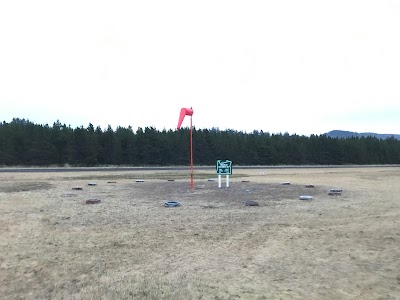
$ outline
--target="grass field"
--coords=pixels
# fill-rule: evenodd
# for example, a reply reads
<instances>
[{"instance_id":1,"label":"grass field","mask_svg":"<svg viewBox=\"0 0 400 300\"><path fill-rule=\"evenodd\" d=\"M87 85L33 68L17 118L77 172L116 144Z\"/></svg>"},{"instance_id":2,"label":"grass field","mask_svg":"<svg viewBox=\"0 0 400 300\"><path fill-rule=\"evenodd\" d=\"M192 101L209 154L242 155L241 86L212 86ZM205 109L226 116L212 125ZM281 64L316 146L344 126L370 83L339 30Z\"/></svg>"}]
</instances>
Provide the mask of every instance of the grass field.
<instances>
[{"instance_id":1,"label":"grass field","mask_svg":"<svg viewBox=\"0 0 400 300\"><path fill-rule=\"evenodd\" d=\"M376 167L372 168L346 168L234 170L229 189L218 189L214 174L206 171L195 172L195 189L191 192L187 171L64 172L54 173L0 173L0 299L7 299L383 299L400 299L400 167ZM328 196L330 188L343 188L342 196ZM166 208L163 203L170 200L181 202L181 207ZM299 195L312 195L313 201L299 201ZM256 200L260 206L244 206L246 200ZM100 199L100 204L85 204L88 199ZM315 188L305 188L312 183Z\"/></svg>"}]
</instances>

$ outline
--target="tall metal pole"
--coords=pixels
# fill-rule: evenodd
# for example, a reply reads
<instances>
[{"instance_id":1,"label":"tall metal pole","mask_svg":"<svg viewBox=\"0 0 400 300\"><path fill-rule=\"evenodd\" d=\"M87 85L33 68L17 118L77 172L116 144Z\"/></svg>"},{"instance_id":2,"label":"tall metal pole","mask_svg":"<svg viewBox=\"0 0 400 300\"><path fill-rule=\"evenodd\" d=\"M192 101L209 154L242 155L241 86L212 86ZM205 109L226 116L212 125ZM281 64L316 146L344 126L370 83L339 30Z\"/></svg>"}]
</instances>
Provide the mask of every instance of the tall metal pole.
<instances>
[{"instance_id":1,"label":"tall metal pole","mask_svg":"<svg viewBox=\"0 0 400 300\"><path fill-rule=\"evenodd\" d=\"M192 192L194 188L193 167L193 146L192 129L192 115L190 118L190 173L191 182L190 184Z\"/></svg>"},{"instance_id":2,"label":"tall metal pole","mask_svg":"<svg viewBox=\"0 0 400 300\"><path fill-rule=\"evenodd\" d=\"M193 192L194 187L193 172L193 144L192 137L193 133L192 124L192 119L193 111L192 106L189 110L189 108L182 108L180 114L178 123L177 128L179 130L183 121L183 120L186 115L190 116L190 173L191 181L190 185Z\"/></svg>"}]
</instances>

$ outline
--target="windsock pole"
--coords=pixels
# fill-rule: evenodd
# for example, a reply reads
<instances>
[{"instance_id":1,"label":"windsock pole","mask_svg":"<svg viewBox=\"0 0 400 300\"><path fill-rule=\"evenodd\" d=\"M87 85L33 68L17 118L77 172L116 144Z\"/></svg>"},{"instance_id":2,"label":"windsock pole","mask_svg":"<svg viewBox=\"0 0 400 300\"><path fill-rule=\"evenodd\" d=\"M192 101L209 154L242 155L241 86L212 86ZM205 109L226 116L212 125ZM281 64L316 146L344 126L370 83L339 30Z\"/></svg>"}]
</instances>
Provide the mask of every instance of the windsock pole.
<instances>
[{"instance_id":1,"label":"windsock pole","mask_svg":"<svg viewBox=\"0 0 400 300\"><path fill-rule=\"evenodd\" d=\"M192 127L192 114L190 117L190 176L191 180L190 185L192 192L194 188L194 178L193 169L193 148Z\"/></svg>"},{"instance_id":2,"label":"windsock pole","mask_svg":"<svg viewBox=\"0 0 400 300\"><path fill-rule=\"evenodd\" d=\"M192 125L192 121L193 109L191 108L182 108L180 114L179 120L178 122L177 129L179 130L183 121L183 120L186 115L190 116L190 176L191 180L190 185L192 191L194 188L193 168L193 150Z\"/></svg>"}]
</instances>

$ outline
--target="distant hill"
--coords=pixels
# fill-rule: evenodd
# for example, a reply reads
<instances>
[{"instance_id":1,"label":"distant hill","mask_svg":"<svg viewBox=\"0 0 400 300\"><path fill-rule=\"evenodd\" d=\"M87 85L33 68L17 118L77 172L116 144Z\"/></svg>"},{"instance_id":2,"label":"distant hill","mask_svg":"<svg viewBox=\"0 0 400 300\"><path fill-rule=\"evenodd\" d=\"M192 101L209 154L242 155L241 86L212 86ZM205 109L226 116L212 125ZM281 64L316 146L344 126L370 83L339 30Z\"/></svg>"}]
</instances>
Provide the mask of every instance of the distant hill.
<instances>
[{"instance_id":1,"label":"distant hill","mask_svg":"<svg viewBox=\"0 0 400 300\"><path fill-rule=\"evenodd\" d=\"M386 139L392 137L393 137L398 140L400 140L400 134L379 134L375 133L367 132L360 133L347 131L339 130L333 130L323 134L329 137L336 138L342 138L361 137L366 137L370 136L371 137L375 137L379 139Z\"/></svg>"}]
</instances>

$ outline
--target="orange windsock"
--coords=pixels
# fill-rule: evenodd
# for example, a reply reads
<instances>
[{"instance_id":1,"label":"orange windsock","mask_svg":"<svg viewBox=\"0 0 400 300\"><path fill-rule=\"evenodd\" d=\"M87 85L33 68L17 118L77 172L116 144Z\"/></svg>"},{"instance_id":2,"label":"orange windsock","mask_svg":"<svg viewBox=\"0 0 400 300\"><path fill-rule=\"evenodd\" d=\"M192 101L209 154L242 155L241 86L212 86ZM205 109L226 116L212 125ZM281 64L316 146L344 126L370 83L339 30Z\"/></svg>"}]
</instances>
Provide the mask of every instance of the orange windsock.
<instances>
[{"instance_id":1,"label":"orange windsock","mask_svg":"<svg viewBox=\"0 0 400 300\"><path fill-rule=\"evenodd\" d=\"M184 118L186 115L191 116L193 115L193 109L191 108L182 108L180 112L179 120L178 122L177 129L180 129L182 123L184 119Z\"/></svg>"}]
</instances>

